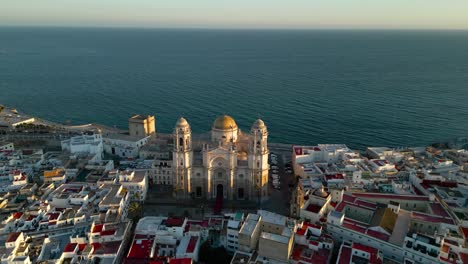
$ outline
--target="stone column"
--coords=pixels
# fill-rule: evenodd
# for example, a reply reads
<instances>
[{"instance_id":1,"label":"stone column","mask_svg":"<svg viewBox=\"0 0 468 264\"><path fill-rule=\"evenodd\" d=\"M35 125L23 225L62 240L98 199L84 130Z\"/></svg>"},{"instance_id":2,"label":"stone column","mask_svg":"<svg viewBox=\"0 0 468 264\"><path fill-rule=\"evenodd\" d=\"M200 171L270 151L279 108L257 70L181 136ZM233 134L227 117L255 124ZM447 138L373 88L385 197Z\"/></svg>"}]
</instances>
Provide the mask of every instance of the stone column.
<instances>
[{"instance_id":1,"label":"stone column","mask_svg":"<svg viewBox=\"0 0 468 264\"><path fill-rule=\"evenodd\" d=\"M233 200L234 198L235 189L236 187L234 183L234 169L231 168L229 171L229 178L228 182L229 188L228 198L229 200Z\"/></svg>"},{"instance_id":2,"label":"stone column","mask_svg":"<svg viewBox=\"0 0 468 264\"><path fill-rule=\"evenodd\" d=\"M206 195L207 199L212 199L212 185L211 187L212 170L211 168L207 168L207 174L206 181L207 179L206 188Z\"/></svg>"}]
</instances>

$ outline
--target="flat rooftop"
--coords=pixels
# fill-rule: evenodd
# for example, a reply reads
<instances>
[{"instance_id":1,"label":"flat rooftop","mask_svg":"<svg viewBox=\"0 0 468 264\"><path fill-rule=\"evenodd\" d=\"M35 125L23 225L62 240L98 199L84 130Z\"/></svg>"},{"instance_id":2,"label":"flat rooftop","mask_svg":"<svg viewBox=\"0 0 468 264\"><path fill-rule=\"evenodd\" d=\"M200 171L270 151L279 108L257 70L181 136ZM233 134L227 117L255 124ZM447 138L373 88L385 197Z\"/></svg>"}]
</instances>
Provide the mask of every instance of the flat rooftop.
<instances>
[{"instance_id":1,"label":"flat rooftop","mask_svg":"<svg viewBox=\"0 0 468 264\"><path fill-rule=\"evenodd\" d=\"M276 234L264 232L261 233L261 238L274 241L279 243L288 244L289 242L290 237L288 237Z\"/></svg>"},{"instance_id":2,"label":"flat rooftop","mask_svg":"<svg viewBox=\"0 0 468 264\"><path fill-rule=\"evenodd\" d=\"M262 218L262 222L265 222L273 224L285 226L287 222L287 217L282 215L267 211L263 210L258 210L258 216L259 214Z\"/></svg>"}]
</instances>

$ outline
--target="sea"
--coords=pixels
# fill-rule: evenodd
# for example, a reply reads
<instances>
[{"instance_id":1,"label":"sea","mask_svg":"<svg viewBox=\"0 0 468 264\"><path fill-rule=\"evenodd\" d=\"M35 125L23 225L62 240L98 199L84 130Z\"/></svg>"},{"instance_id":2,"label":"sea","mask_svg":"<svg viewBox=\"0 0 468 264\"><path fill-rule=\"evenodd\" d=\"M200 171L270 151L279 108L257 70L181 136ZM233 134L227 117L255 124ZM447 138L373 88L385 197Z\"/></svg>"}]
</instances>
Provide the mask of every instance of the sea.
<instances>
[{"instance_id":1,"label":"sea","mask_svg":"<svg viewBox=\"0 0 468 264\"><path fill-rule=\"evenodd\" d=\"M270 142L302 144L342 143L359 150L369 146L387 146L394 147L421 146L458 137L468 136L468 31L322 30L240 30L182 29L83 28L0 27L0 103L44 119L69 124L99 123L126 129L128 118L135 114L155 114L157 131L166 133L171 132L178 118L182 116L188 120L194 133L208 132L215 118L223 114L231 115L243 131L248 131L257 117L263 119L268 127Z\"/></svg>"}]
</instances>

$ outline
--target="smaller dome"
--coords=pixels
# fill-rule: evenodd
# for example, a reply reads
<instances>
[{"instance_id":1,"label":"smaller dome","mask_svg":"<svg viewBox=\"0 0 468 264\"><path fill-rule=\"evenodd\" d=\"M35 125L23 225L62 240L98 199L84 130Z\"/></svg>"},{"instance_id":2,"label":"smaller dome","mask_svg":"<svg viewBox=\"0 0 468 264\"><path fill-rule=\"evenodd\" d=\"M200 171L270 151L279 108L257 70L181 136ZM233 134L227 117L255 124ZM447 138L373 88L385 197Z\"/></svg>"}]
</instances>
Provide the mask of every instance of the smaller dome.
<instances>
[{"instance_id":1,"label":"smaller dome","mask_svg":"<svg viewBox=\"0 0 468 264\"><path fill-rule=\"evenodd\" d=\"M265 128L266 126L264 122L260 119L257 119L254 123L252 127L255 128Z\"/></svg>"},{"instance_id":2,"label":"smaller dome","mask_svg":"<svg viewBox=\"0 0 468 264\"><path fill-rule=\"evenodd\" d=\"M225 115L218 117L214 122L213 127L214 129L225 130L233 129L237 129L237 125L233 118L227 115Z\"/></svg>"},{"instance_id":3,"label":"smaller dome","mask_svg":"<svg viewBox=\"0 0 468 264\"><path fill-rule=\"evenodd\" d=\"M185 118L181 117L182 118L179 118L176 124L176 127L185 127L189 126L189 124Z\"/></svg>"}]
</instances>

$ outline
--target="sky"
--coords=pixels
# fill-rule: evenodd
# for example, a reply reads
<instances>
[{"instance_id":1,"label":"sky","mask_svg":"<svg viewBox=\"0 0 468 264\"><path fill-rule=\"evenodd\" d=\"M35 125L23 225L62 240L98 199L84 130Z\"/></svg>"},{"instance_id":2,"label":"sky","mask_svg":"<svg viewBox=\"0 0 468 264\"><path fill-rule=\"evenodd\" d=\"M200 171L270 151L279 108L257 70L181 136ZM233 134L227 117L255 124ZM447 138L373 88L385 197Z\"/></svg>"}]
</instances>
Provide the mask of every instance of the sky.
<instances>
[{"instance_id":1,"label":"sky","mask_svg":"<svg viewBox=\"0 0 468 264\"><path fill-rule=\"evenodd\" d=\"M254 28L331 29L460 29L468 30L468 0L228 0L73 0L0 0L0 26L82 26L125 27L200 28Z\"/></svg>"}]
</instances>

